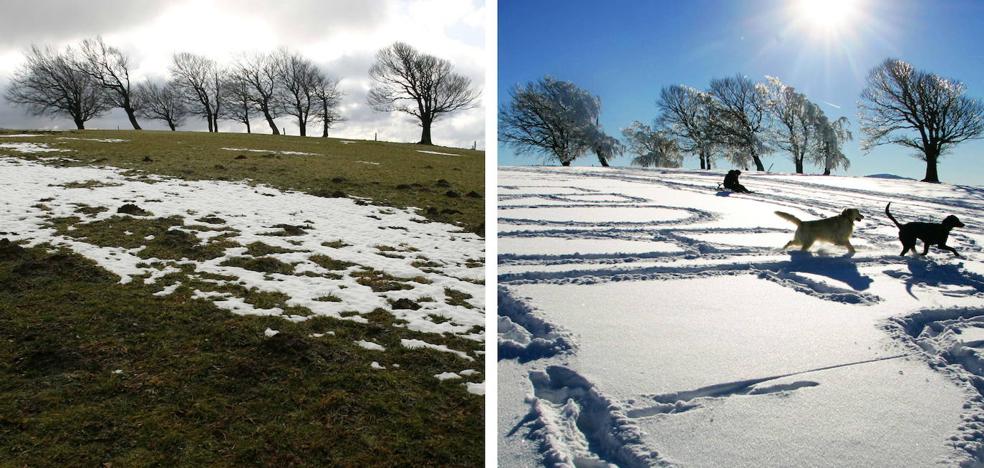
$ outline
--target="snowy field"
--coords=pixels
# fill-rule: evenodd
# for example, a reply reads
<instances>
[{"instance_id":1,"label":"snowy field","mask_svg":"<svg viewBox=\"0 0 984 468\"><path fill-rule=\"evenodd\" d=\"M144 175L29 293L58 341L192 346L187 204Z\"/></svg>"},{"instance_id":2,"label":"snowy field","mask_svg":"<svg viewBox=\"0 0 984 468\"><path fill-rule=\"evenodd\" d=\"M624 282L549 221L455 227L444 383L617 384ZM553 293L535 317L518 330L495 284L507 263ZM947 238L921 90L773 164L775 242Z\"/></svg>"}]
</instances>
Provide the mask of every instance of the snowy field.
<instances>
[{"instance_id":1,"label":"snowy field","mask_svg":"<svg viewBox=\"0 0 984 468\"><path fill-rule=\"evenodd\" d=\"M499 347L498 444L500 466L882 466L977 465L984 461L984 205L984 189L882 177L862 178L747 174L741 181L756 194L740 195L716 190L724 174L693 171L601 168L499 168ZM855 226L853 257L840 247L818 243L809 253L779 250L793 235L794 226L772 213L779 209L806 220L834 216L846 208L858 208L866 218ZM951 213L967 225L952 232L949 241L965 258L933 249L928 257L900 257L897 229L883 213L888 201L897 220L938 222Z\"/></svg>"},{"instance_id":2,"label":"snowy field","mask_svg":"<svg viewBox=\"0 0 984 468\"><path fill-rule=\"evenodd\" d=\"M0 157L0 237L32 246L42 244L66 248L92 260L119 277L121 283L139 281L160 286L157 295L169 295L183 285L194 289L193 297L203 298L236 314L282 316L285 320L302 321L315 315L366 323L365 315L382 308L399 319L398 325L420 333L453 335L480 343L484 337L483 239L454 226L431 222L408 210L383 207L353 198L325 198L239 182L182 180L105 168L57 167L20 159ZM459 355L460 367L449 368L434 379L456 378L471 393L482 393L483 383L471 377L481 369L482 356L421 340L404 340L406 348L428 348ZM3 149L19 152L48 152L54 149L31 143L3 143ZM381 354L387 350L370 342L363 347ZM257 301L255 297L276 298L277 306ZM139 234L136 230L158 230L156 234ZM148 252L163 252L169 256L158 258ZM116 228L119 239L108 237ZM59 152L57 157L70 157L71 153ZM185 258L173 252L189 252Z\"/></svg>"}]
</instances>

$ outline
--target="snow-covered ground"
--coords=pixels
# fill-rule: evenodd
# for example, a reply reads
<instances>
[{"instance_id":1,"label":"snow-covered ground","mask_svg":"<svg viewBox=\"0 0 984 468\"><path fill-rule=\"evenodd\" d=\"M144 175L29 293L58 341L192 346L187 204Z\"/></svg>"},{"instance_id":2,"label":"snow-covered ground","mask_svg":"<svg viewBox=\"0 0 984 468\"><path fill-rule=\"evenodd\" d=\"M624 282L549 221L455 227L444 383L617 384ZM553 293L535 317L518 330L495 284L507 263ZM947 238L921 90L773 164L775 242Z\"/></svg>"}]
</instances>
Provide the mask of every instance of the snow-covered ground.
<instances>
[{"instance_id":1,"label":"snow-covered ground","mask_svg":"<svg viewBox=\"0 0 984 468\"><path fill-rule=\"evenodd\" d=\"M745 195L717 191L724 174L682 170L527 167L499 169L499 380L498 389L499 461L501 466L559 465L564 466L878 466L977 465L984 459L984 188L919 183L897 178L746 175L741 182L757 193ZM855 256L833 245L817 245L809 252L779 250L793 235L794 226L772 213L778 209L808 220L836 215L846 208L859 208L865 217L854 229ZM928 257L900 257L897 230L883 213L888 201L898 220L938 222L951 213L967 225L952 232L949 243L964 255L964 259L933 249Z\"/></svg>"},{"instance_id":2,"label":"snow-covered ground","mask_svg":"<svg viewBox=\"0 0 984 468\"><path fill-rule=\"evenodd\" d=\"M363 315L380 308L389 311L409 329L425 333L449 334L480 342L485 338L479 327L484 327L484 268L475 260L484 258L484 240L454 226L426 221L413 211L384 207L349 198L325 198L239 182L191 181L128 173L113 168L57 167L15 158L0 157L0 237L33 245L46 244L71 249L119 276L121 283L137 280L161 286L156 295L171 295L180 283L167 284L161 279L179 272L207 287L193 293L237 314L277 315L296 322L310 317L290 312L302 307L314 314L365 323ZM69 235L73 230L115 217L150 221L168 218L180 220L163 235L182 239L191 234L204 246L219 239L227 247L215 258L148 258L139 254L147 245L129 248L88 242L88 238ZM221 286L279 294L288 308L261 308ZM460 374L466 366L477 367L476 356L421 340L417 347L431 347L462 355L461 366L446 370ZM267 272L244 267L242 263L261 259L292 271ZM374 289L365 283L367 273L386 280L390 287ZM246 246L261 241L272 253L250 255ZM77 217L76 223L59 232L53 220ZM117 213L126 204L134 204L144 212ZM456 291L454 305L448 303L447 291ZM19 151L31 143L3 144L20 146L6 149ZM136 240L139 245L154 239L151 235ZM473 392L473 382L461 384Z\"/></svg>"}]
</instances>

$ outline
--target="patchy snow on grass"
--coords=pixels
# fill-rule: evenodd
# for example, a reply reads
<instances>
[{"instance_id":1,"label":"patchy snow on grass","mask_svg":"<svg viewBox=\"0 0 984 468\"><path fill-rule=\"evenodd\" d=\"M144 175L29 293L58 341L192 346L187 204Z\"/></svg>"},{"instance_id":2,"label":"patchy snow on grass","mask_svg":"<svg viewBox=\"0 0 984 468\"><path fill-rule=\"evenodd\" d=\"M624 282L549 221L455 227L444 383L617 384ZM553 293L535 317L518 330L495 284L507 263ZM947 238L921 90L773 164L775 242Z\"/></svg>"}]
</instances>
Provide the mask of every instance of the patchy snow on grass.
<instances>
[{"instance_id":1,"label":"patchy snow on grass","mask_svg":"<svg viewBox=\"0 0 984 468\"><path fill-rule=\"evenodd\" d=\"M378 166L382 164L378 162L366 161L357 160L356 163Z\"/></svg>"},{"instance_id":2,"label":"patchy snow on grass","mask_svg":"<svg viewBox=\"0 0 984 468\"><path fill-rule=\"evenodd\" d=\"M21 142L7 143L0 143L0 150L6 149L21 153L37 153L60 152L68 152L73 151L68 149L54 148L45 143L35 143Z\"/></svg>"},{"instance_id":3,"label":"patchy snow on grass","mask_svg":"<svg viewBox=\"0 0 984 468\"><path fill-rule=\"evenodd\" d=\"M385 368L384 366L380 365L377 361L373 361L370 365L370 368L376 370L384 370Z\"/></svg>"},{"instance_id":4,"label":"patchy snow on grass","mask_svg":"<svg viewBox=\"0 0 984 468\"><path fill-rule=\"evenodd\" d=\"M984 462L984 313L980 305L984 295L984 188L928 184L897 178L795 176L780 174L744 174L742 182L756 194L721 193L716 187L725 174L708 171L539 167L500 168L499 253L499 462L505 465L691 466L948 465L976 466ZM780 209L806 220L834 216L846 208L859 208L866 219L856 224L852 242L859 250L852 256L842 247L819 243L807 252L781 249L796 228L773 213ZM896 227L883 215L889 201L898 220L938 222L951 213L967 224L951 233L949 243L965 257L934 249L929 256L901 256Z\"/></svg>"},{"instance_id":5,"label":"patchy snow on grass","mask_svg":"<svg viewBox=\"0 0 984 468\"><path fill-rule=\"evenodd\" d=\"M0 134L0 138L20 138L33 137L42 136L39 134Z\"/></svg>"},{"instance_id":6,"label":"patchy snow on grass","mask_svg":"<svg viewBox=\"0 0 984 468\"><path fill-rule=\"evenodd\" d=\"M88 138L66 137L58 137L57 140L67 140L88 141L108 143L116 143L125 142L130 141L125 139L106 138L102 139L96 138Z\"/></svg>"},{"instance_id":7,"label":"patchy snow on grass","mask_svg":"<svg viewBox=\"0 0 984 468\"><path fill-rule=\"evenodd\" d=\"M159 296L184 292L237 314L275 316L298 322L317 315L368 324L365 315L382 308L394 316L400 326L416 332L455 335L478 343L484 339L484 268L471 260L484 257L484 240L455 226L425 221L415 211L377 206L347 198L327 198L234 182L201 180L191 181L161 177L138 181L113 168L72 167L62 168L10 157L0 159L0 236L29 245L47 244L80 254L120 277L121 284L140 279L148 284L160 284ZM118 241L126 245L94 241L80 234L90 223L103 223L112 218L120 223L139 222L119 228ZM187 242L190 258L158 258L146 255L148 245L163 248ZM153 235L135 234L145 224L170 219L180 223ZM144 212L135 216L116 213L126 203L135 205ZM445 295L451 290L470 296L463 305ZM398 257L377 249L382 244L406 252ZM416 309L391 307L402 299L420 306ZM179 284L165 276L180 272L183 276ZM199 249L215 252L203 257L194 255ZM469 352L448 349L470 360ZM264 295L274 301L256 302Z\"/></svg>"},{"instance_id":8,"label":"patchy snow on grass","mask_svg":"<svg viewBox=\"0 0 984 468\"><path fill-rule=\"evenodd\" d=\"M416 339L401 339L402 346L409 349L425 348L454 354L468 361L473 361L474 358L460 351L451 349L444 345L437 345Z\"/></svg>"},{"instance_id":9,"label":"patchy snow on grass","mask_svg":"<svg viewBox=\"0 0 984 468\"><path fill-rule=\"evenodd\" d=\"M312 155L319 156L322 154L316 153L289 151L267 150L258 149L240 148L235 148L223 147L222 150L233 151L262 153L288 155Z\"/></svg>"},{"instance_id":10,"label":"patchy snow on grass","mask_svg":"<svg viewBox=\"0 0 984 468\"><path fill-rule=\"evenodd\" d=\"M361 340L357 341L354 343L363 348L368 350L381 351L385 351L385 347L373 342Z\"/></svg>"},{"instance_id":11,"label":"patchy snow on grass","mask_svg":"<svg viewBox=\"0 0 984 468\"><path fill-rule=\"evenodd\" d=\"M425 150L417 150L417 152L421 153L437 155L454 156L462 156L459 154L441 152Z\"/></svg>"}]
</instances>

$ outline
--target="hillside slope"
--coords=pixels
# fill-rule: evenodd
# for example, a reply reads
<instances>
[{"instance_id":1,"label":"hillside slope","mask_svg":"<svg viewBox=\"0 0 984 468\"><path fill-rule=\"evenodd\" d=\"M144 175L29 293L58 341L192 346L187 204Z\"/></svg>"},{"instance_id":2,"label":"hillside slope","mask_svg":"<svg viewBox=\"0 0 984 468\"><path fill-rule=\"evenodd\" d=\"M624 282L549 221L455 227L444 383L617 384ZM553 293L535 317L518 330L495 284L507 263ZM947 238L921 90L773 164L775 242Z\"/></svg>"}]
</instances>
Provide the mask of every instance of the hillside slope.
<instances>
[{"instance_id":1,"label":"hillside slope","mask_svg":"<svg viewBox=\"0 0 984 468\"><path fill-rule=\"evenodd\" d=\"M984 277L984 189L891 179L749 174L742 182L756 193L740 195L716 190L724 174L681 170L530 168L499 168L499 462L504 465L616 463L621 466L813 466L830 464L920 466L938 463L971 465L984 461L984 406L981 402ZM852 241L858 252L850 257L842 246L818 245L808 252L780 250L793 234L794 226L773 213L779 209L806 220L836 215L846 208L859 208L866 218L857 225ZM934 249L928 257L901 257L896 228L882 213L889 200L897 219L937 222L953 213L967 225L951 233L950 242L965 258Z\"/></svg>"}]
</instances>

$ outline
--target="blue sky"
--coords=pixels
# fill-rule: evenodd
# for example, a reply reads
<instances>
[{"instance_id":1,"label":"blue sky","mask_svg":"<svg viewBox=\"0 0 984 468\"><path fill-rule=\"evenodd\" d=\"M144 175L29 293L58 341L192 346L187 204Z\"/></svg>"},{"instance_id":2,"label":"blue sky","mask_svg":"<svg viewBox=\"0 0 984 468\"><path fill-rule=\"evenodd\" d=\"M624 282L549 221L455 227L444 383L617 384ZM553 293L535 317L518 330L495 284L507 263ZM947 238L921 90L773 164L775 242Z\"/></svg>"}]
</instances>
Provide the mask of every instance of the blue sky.
<instances>
[{"instance_id":1,"label":"blue sky","mask_svg":"<svg viewBox=\"0 0 984 468\"><path fill-rule=\"evenodd\" d=\"M964 81L971 96L984 98L984 0L825 0L817 13L804 10L799 0L679 1L500 0L498 6L498 93L500 104L507 101L510 88L548 75L574 82L602 99L601 123L609 134L621 136L621 130L635 120L650 122L656 115L655 100L661 87L678 83L705 89L711 79L740 73L760 81L766 75L777 76L820 104L829 118L849 117L855 138L845 148L852 165L847 175L887 173L922 179L926 164L912 156L912 150L884 145L868 154L861 153L856 104L869 70L887 57L899 57L922 69ZM941 160L940 175L943 182L984 185L984 141L965 142ZM541 163L537 156L521 155L499 143L499 164L506 165ZM775 153L765 158L765 165L775 171L794 170L787 154ZM839 12L844 2L853 13L841 19L819 20L826 15ZM575 162L581 165L598 165L592 154ZM696 158L689 158L684 167L697 167ZM627 164L630 156L623 156L615 164Z\"/></svg>"}]
</instances>

